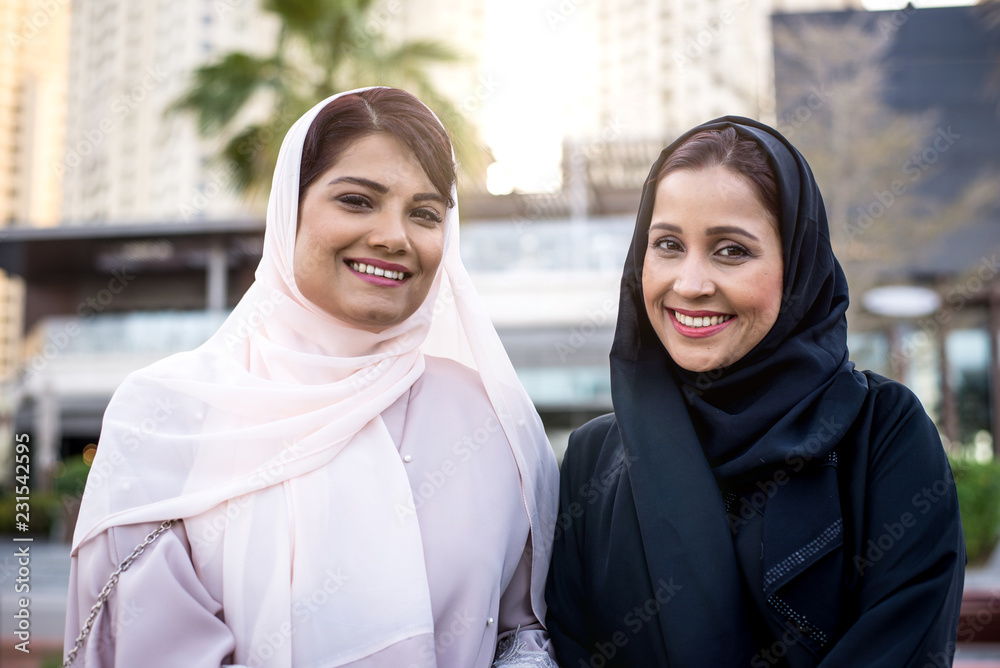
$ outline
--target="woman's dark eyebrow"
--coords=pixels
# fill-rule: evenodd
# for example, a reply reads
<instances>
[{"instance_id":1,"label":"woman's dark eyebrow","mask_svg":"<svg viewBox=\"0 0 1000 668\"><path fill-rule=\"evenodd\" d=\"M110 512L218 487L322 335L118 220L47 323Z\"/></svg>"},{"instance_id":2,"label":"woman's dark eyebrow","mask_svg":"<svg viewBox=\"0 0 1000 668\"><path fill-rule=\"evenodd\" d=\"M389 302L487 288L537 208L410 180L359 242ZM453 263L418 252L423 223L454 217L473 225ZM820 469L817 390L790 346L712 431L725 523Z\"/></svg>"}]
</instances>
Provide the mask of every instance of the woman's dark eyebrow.
<instances>
[{"instance_id":1,"label":"woman's dark eyebrow","mask_svg":"<svg viewBox=\"0 0 1000 668\"><path fill-rule=\"evenodd\" d=\"M737 235L746 237L759 243L760 241L756 236L744 229L736 226L714 226L709 228L705 231L707 236L730 235ZM669 223L659 222L651 225L649 230L659 229L678 234L682 234L682 227Z\"/></svg>"},{"instance_id":2,"label":"woman's dark eyebrow","mask_svg":"<svg viewBox=\"0 0 1000 668\"><path fill-rule=\"evenodd\" d=\"M651 225L649 229L651 231L655 229L660 229L678 234L680 234L683 232L679 226L667 223L659 222Z\"/></svg>"},{"instance_id":3,"label":"woman's dark eyebrow","mask_svg":"<svg viewBox=\"0 0 1000 668\"><path fill-rule=\"evenodd\" d=\"M344 182L358 185L369 188L380 194L388 194L389 188L384 185L366 178L349 176L345 176L331 180L327 185L332 185ZM431 192L426 193L417 193L412 198L414 202L419 202L431 200L445 204L445 199L437 193Z\"/></svg>"},{"instance_id":4,"label":"woman's dark eyebrow","mask_svg":"<svg viewBox=\"0 0 1000 668\"><path fill-rule=\"evenodd\" d=\"M445 204L445 200L442 196L437 193L431 192L426 193L418 193L413 196L412 200L415 202L419 202L431 200L436 201L442 204Z\"/></svg>"},{"instance_id":5,"label":"woman's dark eyebrow","mask_svg":"<svg viewBox=\"0 0 1000 668\"><path fill-rule=\"evenodd\" d=\"M389 190L387 186L371 180L359 177L345 176L331 180L327 185L332 185L343 182L351 183L372 189L380 194L386 194Z\"/></svg>"},{"instance_id":6,"label":"woman's dark eyebrow","mask_svg":"<svg viewBox=\"0 0 1000 668\"><path fill-rule=\"evenodd\" d=\"M734 226L715 226L707 229L706 233L711 236L728 234L731 235L741 235L759 243L760 241L757 237L746 230L742 228Z\"/></svg>"}]
</instances>

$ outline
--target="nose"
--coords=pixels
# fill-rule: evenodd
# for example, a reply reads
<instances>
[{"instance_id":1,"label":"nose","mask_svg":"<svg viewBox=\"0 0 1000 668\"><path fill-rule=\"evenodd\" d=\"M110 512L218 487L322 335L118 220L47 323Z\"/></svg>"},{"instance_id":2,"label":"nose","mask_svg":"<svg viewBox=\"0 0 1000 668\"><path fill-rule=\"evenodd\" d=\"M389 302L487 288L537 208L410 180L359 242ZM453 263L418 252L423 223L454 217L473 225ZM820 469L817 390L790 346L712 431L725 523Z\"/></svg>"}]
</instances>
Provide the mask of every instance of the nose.
<instances>
[{"instance_id":1,"label":"nose","mask_svg":"<svg viewBox=\"0 0 1000 668\"><path fill-rule=\"evenodd\" d=\"M392 254L404 254L410 250L411 246L408 234L407 222L405 213L387 210L373 217L373 226L367 237L367 241L370 247L380 249Z\"/></svg>"},{"instance_id":2,"label":"nose","mask_svg":"<svg viewBox=\"0 0 1000 668\"><path fill-rule=\"evenodd\" d=\"M715 293L715 284L711 275L711 271L706 262L690 253L683 261L679 267L673 285L673 291L680 296L689 299L711 296Z\"/></svg>"}]
</instances>

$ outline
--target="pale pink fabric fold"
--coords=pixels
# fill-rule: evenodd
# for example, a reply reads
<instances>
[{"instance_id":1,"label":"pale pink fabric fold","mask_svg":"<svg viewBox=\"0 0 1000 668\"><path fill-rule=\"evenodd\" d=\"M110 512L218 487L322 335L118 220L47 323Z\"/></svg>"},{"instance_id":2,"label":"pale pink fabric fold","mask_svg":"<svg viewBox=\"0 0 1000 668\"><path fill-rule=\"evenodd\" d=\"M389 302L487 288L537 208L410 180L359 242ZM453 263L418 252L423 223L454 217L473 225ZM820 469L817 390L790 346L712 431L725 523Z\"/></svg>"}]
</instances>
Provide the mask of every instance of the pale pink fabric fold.
<instances>
[{"instance_id":1,"label":"pale pink fabric fold","mask_svg":"<svg viewBox=\"0 0 1000 668\"><path fill-rule=\"evenodd\" d=\"M318 104L291 128L281 148L269 202L263 255L255 282L217 333L196 351L178 354L128 376L106 411L98 453L84 497L73 545L74 556L83 544L113 527L182 518L190 535L214 536L190 547L198 564L217 564L224 582L222 606L226 625L234 633L234 662L247 663L253 639L288 628L309 642L297 644L294 665L344 666L408 638L434 633L420 527L415 516L399 518L398 507L414 504L410 483L381 415L422 376L425 352L457 360L478 372L516 461L532 545L531 600L536 619L544 619L543 587L556 509L555 461L539 420L459 259L457 207L447 212L445 255L430 294L413 317L376 335L340 323L304 298L295 285L292 271L302 143L313 117L336 96ZM350 573L329 604L328 614L345 622L335 626L293 616L293 603L324 587L325 569L298 566L320 558ZM292 643L285 643L253 665L292 666ZM412 661L414 666L435 666L432 656Z\"/></svg>"}]
</instances>

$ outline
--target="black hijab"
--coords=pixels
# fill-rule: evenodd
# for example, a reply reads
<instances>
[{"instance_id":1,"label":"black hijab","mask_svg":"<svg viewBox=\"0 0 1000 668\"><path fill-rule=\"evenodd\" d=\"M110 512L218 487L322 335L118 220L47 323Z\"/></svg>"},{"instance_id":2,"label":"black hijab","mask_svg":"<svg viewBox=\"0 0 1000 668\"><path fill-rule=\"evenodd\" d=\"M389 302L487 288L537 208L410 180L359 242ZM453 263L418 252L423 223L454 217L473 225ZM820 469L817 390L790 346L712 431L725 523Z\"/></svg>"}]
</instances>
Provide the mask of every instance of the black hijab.
<instances>
[{"instance_id":1,"label":"black hijab","mask_svg":"<svg viewBox=\"0 0 1000 668\"><path fill-rule=\"evenodd\" d=\"M682 593L659 613L672 665L746 665L757 648L747 629L739 563L733 547L733 536L720 493L767 479L777 471L796 472L828 457L857 417L867 393L867 381L850 363L846 344L848 283L832 251L825 209L817 184L803 156L776 131L751 119L727 116L704 124L685 133L661 153L644 188L632 242L623 273L617 328L611 354L613 404L627 459L648 562L683 586ZM645 311L641 278L656 189L653 180L667 157L694 133L733 127L740 137L754 140L766 155L777 178L784 266L782 303L777 320L765 338L743 358L724 369L694 374L674 364L654 331ZM763 535L766 550L785 555L820 539L826 550L836 548L843 540L827 540L842 524L835 476L828 476L820 486L789 484L766 502L770 525L788 528ZM783 582L773 579L765 584L764 598ZM704 629L701 639L690 638L691 628Z\"/></svg>"}]
</instances>

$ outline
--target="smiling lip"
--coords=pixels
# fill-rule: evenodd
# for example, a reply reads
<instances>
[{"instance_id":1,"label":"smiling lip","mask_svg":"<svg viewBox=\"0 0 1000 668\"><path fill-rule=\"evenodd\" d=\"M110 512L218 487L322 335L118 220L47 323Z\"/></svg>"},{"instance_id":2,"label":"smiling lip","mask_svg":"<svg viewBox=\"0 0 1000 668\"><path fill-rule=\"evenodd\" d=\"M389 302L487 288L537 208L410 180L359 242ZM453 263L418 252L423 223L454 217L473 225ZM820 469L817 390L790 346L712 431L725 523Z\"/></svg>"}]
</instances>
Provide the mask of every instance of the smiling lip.
<instances>
[{"instance_id":1,"label":"smiling lip","mask_svg":"<svg viewBox=\"0 0 1000 668\"><path fill-rule=\"evenodd\" d=\"M691 311L667 308L671 322L676 330L685 337L694 338L703 338L711 336L723 330L736 319L735 315L709 311ZM725 317L727 319L714 325L702 326L698 327L686 325L678 320L677 314L691 318L711 318L715 317L720 318Z\"/></svg>"},{"instance_id":2,"label":"smiling lip","mask_svg":"<svg viewBox=\"0 0 1000 668\"><path fill-rule=\"evenodd\" d=\"M397 287L406 283L412 275L408 268L401 265L370 258L347 258L345 263L350 271L361 279L374 285L385 287ZM387 272L399 274L401 278L385 276ZM355 266L360 266L362 270L356 269ZM378 273L367 273L372 270Z\"/></svg>"}]
</instances>

